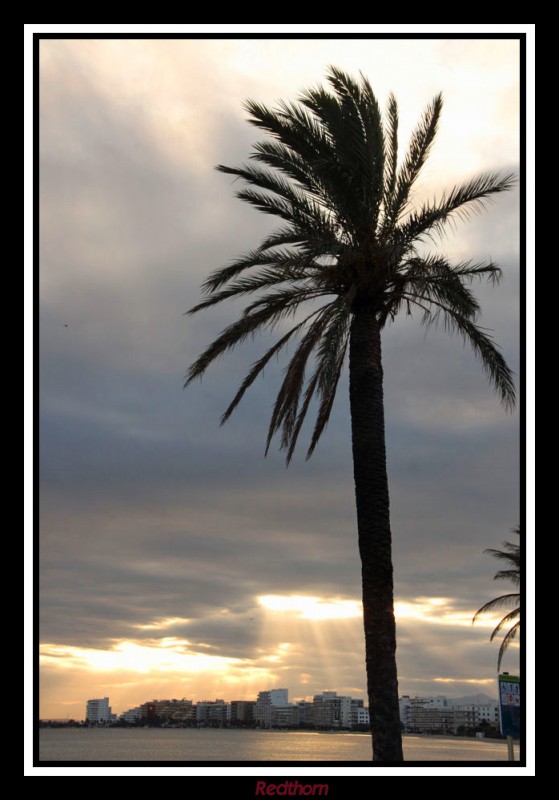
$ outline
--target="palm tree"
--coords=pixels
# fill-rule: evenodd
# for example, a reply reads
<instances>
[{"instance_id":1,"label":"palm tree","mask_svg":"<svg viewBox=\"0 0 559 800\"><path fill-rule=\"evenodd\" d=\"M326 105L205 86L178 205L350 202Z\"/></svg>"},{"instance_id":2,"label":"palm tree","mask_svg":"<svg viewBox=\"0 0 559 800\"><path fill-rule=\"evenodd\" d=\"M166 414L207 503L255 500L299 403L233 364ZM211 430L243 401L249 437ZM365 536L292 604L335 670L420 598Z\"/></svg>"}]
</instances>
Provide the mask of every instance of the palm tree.
<instances>
[{"instance_id":1,"label":"palm tree","mask_svg":"<svg viewBox=\"0 0 559 800\"><path fill-rule=\"evenodd\" d=\"M295 103L281 101L275 110L253 101L246 102L250 123L272 136L254 145L250 164L237 168L220 165L217 169L246 182L236 197L281 220L281 226L245 255L209 275L202 286L207 298L190 310L191 314L231 298L258 293L236 322L227 327L188 370L186 384L201 376L213 361L257 332L273 330L295 315L291 328L282 327L278 341L253 365L221 419L224 424L264 367L295 337L300 339L289 362L273 409L265 451L277 433L289 464L313 397L317 399L316 420L306 456L310 458L328 421L345 358L349 349L350 404L359 550L361 555L366 665L374 760L399 761L403 760L399 717L389 499L385 450L381 330L402 310L411 315L417 312L424 326L442 320L449 330L459 333L472 346L505 406L512 407L515 396L510 369L489 335L474 323L480 307L469 286L474 278L497 281L501 272L495 264L465 262L452 265L444 255L426 252L423 243L436 238L445 223L481 210L487 200L513 186L512 174L484 174L444 193L441 199L413 208L410 193L428 156L436 134L442 107L442 95L437 95L424 112L400 164L398 157L398 106L391 94L384 122L372 88L364 75L357 81L332 66L326 75L332 91L321 88L308 89Z\"/></svg>"},{"instance_id":2,"label":"palm tree","mask_svg":"<svg viewBox=\"0 0 559 800\"><path fill-rule=\"evenodd\" d=\"M504 654L510 644L520 631L520 592L515 592L502 595L483 605L476 613L473 618L473 624L481 614L497 609L514 607L500 621L491 633L490 642L507 626L513 623L507 630L501 644L498 655L498 671L500 671L501 662ZM494 580L510 580L514 586L520 587L520 545L508 542L502 542L505 550L489 549L483 551L507 563L511 568L500 570L494 575ZM512 531L520 537L520 529L518 525Z\"/></svg>"}]
</instances>

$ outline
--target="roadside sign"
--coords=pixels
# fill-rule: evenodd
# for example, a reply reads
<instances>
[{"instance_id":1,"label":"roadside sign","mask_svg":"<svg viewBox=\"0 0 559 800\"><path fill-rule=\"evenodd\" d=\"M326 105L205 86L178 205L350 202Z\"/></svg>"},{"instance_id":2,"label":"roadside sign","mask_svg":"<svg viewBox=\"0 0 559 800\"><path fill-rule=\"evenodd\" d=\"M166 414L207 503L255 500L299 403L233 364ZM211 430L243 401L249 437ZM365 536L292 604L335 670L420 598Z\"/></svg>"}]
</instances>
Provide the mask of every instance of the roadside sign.
<instances>
[{"instance_id":1,"label":"roadside sign","mask_svg":"<svg viewBox=\"0 0 559 800\"><path fill-rule=\"evenodd\" d=\"M516 738L520 738L520 710L521 706L520 683L520 677L502 673L499 677L499 692L500 712L501 732L504 736L508 736Z\"/></svg>"}]
</instances>

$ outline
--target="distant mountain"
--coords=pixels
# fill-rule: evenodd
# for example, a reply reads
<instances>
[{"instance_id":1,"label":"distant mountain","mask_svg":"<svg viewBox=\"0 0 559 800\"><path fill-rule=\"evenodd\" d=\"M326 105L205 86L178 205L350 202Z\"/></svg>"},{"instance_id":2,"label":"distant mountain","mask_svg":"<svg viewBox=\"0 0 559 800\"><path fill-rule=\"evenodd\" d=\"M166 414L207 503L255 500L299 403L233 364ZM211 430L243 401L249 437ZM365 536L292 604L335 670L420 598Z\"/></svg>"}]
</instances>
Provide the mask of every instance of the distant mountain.
<instances>
[{"instance_id":1,"label":"distant mountain","mask_svg":"<svg viewBox=\"0 0 559 800\"><path fill-rule=\"evenodd\" d=\"M498 702L495 698L483 693L477 693L479 694L457 697L449 698L454 705L481 705Z\"/></svg>"}]
</instances>

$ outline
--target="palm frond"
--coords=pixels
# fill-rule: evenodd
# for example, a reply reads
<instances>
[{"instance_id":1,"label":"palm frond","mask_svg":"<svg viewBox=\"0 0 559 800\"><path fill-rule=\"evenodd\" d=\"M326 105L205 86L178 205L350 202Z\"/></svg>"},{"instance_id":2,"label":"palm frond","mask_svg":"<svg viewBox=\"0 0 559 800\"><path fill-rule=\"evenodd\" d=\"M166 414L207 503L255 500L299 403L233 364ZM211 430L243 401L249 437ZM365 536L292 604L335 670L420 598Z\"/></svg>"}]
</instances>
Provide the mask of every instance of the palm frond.
<instances>
[{"instance_id":1,"label":"palm frond","mask_svg":"<svg viewBox=\"0 0 559 800\"><path fill-rule=\"evenodd\" d=\"M519 585L520 581L520 577L519 572L517 568L509 570L502 570L497 572L494 577L494 580L510 580L513 584Z\"/></svg>"},{"instance_id":2,"label":"palm frond","mask_svg":"<svg viewBox=\"0 0 559 800\"><path fill-rule=\"evenodd\" d=\"M309 235L308 231L304 231L292 225L288 225L277 229L266 236L260 245L259 250L264 251L271 248L292 244L299 246L304 246L309 240ZM324 242L321 243L324 247Z\"/></svg>"},{"instance_id":3,"label":"palm frond","mask_svg":"<svg viewBox=\"0 0 559 800\"><path fill-rule=\"evenodd\" d=\"M330 152L330 148L327 136L318 122L303 108L291 103L281 102L277 110L268 108L261 104L251 100L245 102L245 107L251 116L248 121L253 125L269 133L310 165L314 164L319 156L327 157Z\"/></svg>"},{"instance_id":4,"label":"palm frond","mask_svg":"<svg viewBox=\"0 0 559 800\"><path fill-rule=\"evenodd\" d=\"M348 342L350 315L350 299L346 297L338 300L331 307L328 323L316 347L316 362L314 374L308 383L301 409L283 445L287 452L286 460L288 465L292 458L301 428L307 413L312 398L316 393L320 400L315 427L307 455L307 460L311 456L329 419L338 381L343 365Z\"/></svg>"},{"instance_id":5,"label":"palm frond","mask_svg":"<svg viewBox=\"0 0 559 800\"><path fill-rule=\"evenodd\" d=\"M281 102L276 113L266 117L266 126L273 126L280 141L308 162L312 167L316 179L313 191L321 198L323 205L335 212L341 228L350 241L354 241L357 234L357 225L354 216L360 212L355 195L354 172L349 161L340 159L336 151L336 141L332 135L331 129L334 124L334 106L338 107L335 98L324 98L324 104L330 107L320 109L320 104L315 97L315 108L305 108L305 104L313 104L309 97L303 96L299 105L293 103Z\"/></svg>"},{"instance_id":6,"label":"palm frond","mask_svg":"<svg viewBox=\"0 0 559 800\"><path fill-rule=\"evenodd\" d=\"M336 92L340 114L334 114L334 127L330 130L337 145L336 151L338 158L346 164L350 172L353 189L352 203L356 199L355 211L364 229L370 228L375 230L384 190L384 173L385 151L382 117L378 103L368 80L361 74L360 84L355 81L346 73L332 65L328 71L328 80Z\"/></svg>"},{"instance_id":7,"label":"palm frond","mask_svg":"<svg viewBox=\"0 0 559 800\"><path fill-rule=\"evenodd\" d=\"M261 299L247 308L242 317L223 331L220 335L188 369L184 386L186 387L194 380L201 377L212 362L227 351L232 349L259 330L272 329L277 323L288 315L293 314L300 305L316 294L296 288L278 292Z\"/></svg>"},{"instance_id":8,"label":"palm frond","mask_svg":"<svg viewBox=\"0 0 559 800\"><path fill-rule=\"evenodd\" d=\"M498 670L500 670L501 661L507 648L516 637L520 630L520 616L521 612L520 605L521 597L519 593L509 593L500 596L484 604L475 614L472 620L472 625L484 613L497 609L513 607L498 623L490 635L490 641L494 640L507 626L514 622L515 624L508 628L501 644L498 655ZM515 586L520 586L520 545L504 541L505 551L493 549L486 549L485 552L500 560L505 560L512 564L515 569L498 571L493 579L509 579ZM514 532L520 535L520 526L514 529Z\"/></svg>"},{"instance_id":9,"label":"palm frond","mask_svg":"<svg viewBox=\"0 0 559 800\"><path fill-rule=\"evenodd\" d=\"M404 242L412 242L426 237L433 238L433 234L441 235L444 225L454 216L466 221L472 215L485 209L487 202L495 195L509 190L515 185L515 177L513 173L500 173L492 172L482 174L458 187L454 187L448 194L443 195L440 201L424 205L419 211L411 213L399 228Z\"/></svg>"},{"instance_id":10,"label":"palm frond","mask_svg":"<svg viewBox=\"0 0 559 800\"><path fill-rule=\"evenodd\" d=\"M520 621L519 621L509 629L505 635L499 649L497 669L500 671L501 664L504 654L512 642L520 631Z\"/></svg>"},{"instance_id":11,"label":"palm frond","mask_svg":"<svg viewBox=\"0 0 559 800\"><path fill-rule=\"evenodd\" d=\"M513 374L502 355L490 336L485 333L466 316L458 312L454 308L436 300L434 296L404 293L402 298L423 309L422 323L429 325L438 322L442 311L444 323L449 331L460 333L465 341L470 344L494 388L497 392L505 409L511 410L515 407L516 397ZM430 307L435 306L435 314ZM421 301L425 301L429 305L424 305Z\"/></svg>"},{"instance_id":12,"label":"palm frond","mask_svg":"<svg viewBox=\"0 0 559 800\"><path fill-rule=\"evenodd\" d=\"M282 448L288 447L290 434L296 422L299 400L303 386L307 362L313 350L317 345L321 334L328 322L328 313L332 304L328 304L321 309L319 314L307 330L285 370L285 377L277 396L270 423L266 443L266 454L268 451L274 435L283 425Z\"/></svg>"},{"instance_id":13,"label":"palm frond","mask_svg":"<svg viewBox=\"0 0 559 800\"><path fill-rule=\"evenodd\" d=\"M271 140L265 140L255 144L250 158L273 168L286 175L294 181L295 185L317 198L322 198L322 189L307 161L293 150L279 141Z\"/></svg>"},{"instance_id":14,"label":"palm frond","mask_svg":"<svg viewBox=\"0 0 559 800\"><path fill-rule=\"evenodd\" d=\"M330 233L335 240L331 215L318 198L313 197L289 181L270 171L248 166L241 168L234 168L218 165L217 170L223 173L235 175L250 184L278 195L281 200L276 203L265 203L265 208L258 205L269 195L261 195L250 190L244 190L237 193L237 197L255 205L261 210L281 217L302 226L303 230L318 228L322 231Z\"/></svg>"},{"instance_id":15,"label":"palm frond","mask_svg":"<svg viewBox=\"0 0 559 800\"><path fill-rule=\"evenodd\" d=\"M418 125L412 134L405 160L398 172L394 193L386 214L389 229L393 227L406 209L411 190L420 172L426 161L435 138L443 103L442 94L438 94L427 107Z\"/></svg>"},{"instance_id":16,"label":"palm frond","mask_svg":"<svg viewBox=\"0 0 559 800\"><path fill-rule=\"evenodd\" d=\"M304 160L311 168L314 176L313 193L318 194L326 206L339 209L339 198L343 196L344 182L344 174L333 155L331 139L319 120L301 104L281 102L276 110L271 110L260 104L248 100L246 107L251 114L249 122L269 132L300 159Z\"/></svg>"},{"instance_id":17,"label":"palm frond","mask_svg":"<svg viewBox=\"0 0 559 800\"><path fill-rule=\"evenodd\" d=\"M303 423L306 417L311 401L315 394L320 375L319 370L315 370L314 374L308 382L304 395L302 404L294 424L291 431L287 448L286 462L287 466L291 462Z\"/></svg>"},{"instance_id":18,"label":"palm frond","mask_svg":"<svg viewBox=\"0 0 559 800\"><path fill-rule=\"evenodd\" d=\"M505 409L512 411L516 404L516 392L513 378L513 374L491 336L485 333L470 320L451 312L450 314L451 324L464 338L472 347L479 359L485 371L498 394Z\"/></svg>"},{"instance_id":19,"label":"palm frond","mask_svg":"<svg viewBox=\"0 0 559 800\"><path fill-rule=\"evenodd\" d=\"M480 608L476 613L474 617L474 621L482 614L496 609L500 609L506 607L519 603L520 599L520 595L517 593L511 593L509 594L502 595L489 601Z\"/></svg>"},{"instance_id":20,"label":"palm frond","mask_svg":"<svg viewBox=\"0 0 559 800\"><path fill-rule=\"evenodd\" d=\"M293 284L302 281L309 281L318 272L322 272L322 267L307 256L299 253L281 253L277 252L272 255L264 255L261 260L271 266L231 282L232 277L248 267L244 266L240 269L232 268L229 273L230 277L220 276L207 282L206 286L212 285L217 286L229 282L225 289L212 289L210 296L186 312L190 315L217 304L227 299L252 293L261 289L287 282Z\"/></svg>"},{"instance_id":21,"label":"palm frond","mask_svg":"<svg viewBox=\"0 0 559 800\"><path fill-rule=\"evenodd\" d=\"M278 304L282 304L285 298L288 302L285 311L281 313L283 317L288 313L293 313L301 303L331 294L332 293L319 284L314 286L301 286L293 285L262 295L246 307L243 312L243 316L248 316L253 314L261 309L269 306L274 307Z\"/></svg>"},{"instance_id":22,"label":"palm frond","mask_svg":"<svg viewBox=\"0 0 559 800\"><path fill-rule=\"evenodd\" d=\"M492 633L491 632L490 641L492 641L506 625L518 619L520 615L520 608L516 607L502 618L498 623ZM517 603L519 599L518 597Z\"/></svg>"},{"instance_id":23,"label":"palm frond","mask_svg":"<svg viewBox=\"0 0 559 800\"><path fill-rule=\"evenodd\" d=\"M386 157L385 166L385 179L384 204L386 208L390 208L393 202L397 176L398 148L398 128L399 122L397 100L391 92L388 99L387 110L387 118L385 140Z\"/></svg>"},{"instance_id":24,"label":"palm frond","mask_svg":"<svg viewBox=\"0 0 559 800\"><path fill-rule=\"evenodd\" d=\"M291 223L296 223L295 216L296 212L293 204L288 201L281 198L259 192L255 190L247 189L243 189L236 192L236 197L254 206L263 213L278 216Z\"/></svg>"},{"instance_id":25,"label":"palm frond","mask_svg":"<svg viewBox=\"0 0 559 800\"><path fill-rule=\"evenodd\" d=\"M278 270L268 269L250 277L237 281L223 290L215 293L209 298L203 301L195 306L186 313L193 314L199 311L210 307L230 298L243 296L273 285L289 282L292 286L298 281L308 280L308 276L299 274L294 270Z\"/></svg>"},{"instance_id":26,"label":"palm frond","mask_svg":"<svg viewBox=\"0 0 559 800\"><path fill-rule=\"evenodd\" d=\"M202 284L202 291L207 294L215 292L231 280L243 272L254 267L275 266L289 269L297 267L304 268L304 258L302 261L300 252L286 249L265 250L261 247L244 255L225 267L214 270ZM195 313L199 306L195 306L189 313Z\"/></svg>"},{"instance_id":27,"label":"palm frond","mask_svg":"<svg viewBox=\"0 0 559 800\"><path fill-rule=\"evenodd\" d=\"M425 315L423 321L430 324L439 322L439 311L444 309L446 313L468 320L474 325L480 311L480 305L473 292L449 269L443 270L441 264L441 270L436 274L419 274L415 272L406 277L405 283L401 286L396 281L393 293L388 299L392 316L396 313L401 302L412 297L432 304L438 311ZM451 331L459 330L454 324L445 319L445 323ZM393 309L395 300L399 304Z\"/></svg>"},{"instance_id":28,"label":"palm frond","mask_svg":"<svg viewBox=\"0 0 559 800\"><path fill-rule=\"evenodd\" d=\"M223 425L229 418L237 406L248 389L270 361L288 342L290 338L298 332L309 320L322 311L322 309L317 309L292 328L261 357L253 366L243 381L237 393L228 407L221 417L220 424Z\"/></svg>"},{"instance_id":29,"label":"palm frond","mask_svg":"<svg viewBox=\"0 0 559 800\"><path fill-rule=\"evenodd\" d=\"M321 348L319 350L319 389L320 403L317 413L316 422L306 456L307 460L311 457L329 420L349 341L349 328L350 324L349 303L345 305L341 303L338 308L338 315L333 324L328 335L324 335Z\"/></svg>"},{"instance_id":30,"label":"palm frond","mask_svg":"<svg viewBox=\"0 0 559 800\"><path fill-rule=\"evenodd\" d=\"M504 541L503 544L505 551L503 551L491 548L487 548L484 552L500 560L504 560L517 565L520 563L520 546L516 544Z\"/></svg>"},{"instance_id":31,"label":"palm frond","mask_svg":"<svg viewBox=\"0 0 559 800\"><path fill-rule=\"evenodd\" d=\"M499 571L494 575L494 580L509 580L516 585L520 585L520 563L521 553L519 545L505 541L503 544L505 550L500 550L489 548L484 551L495 558L506 562L513 568ZM519 535L520 531L516 528L515 532Z\"/></svg>"},{"instance_id":32,"label":"palm frond","mask_svg":"<svg viewBox=\"0 0 559 800\"><path fill-rule=\"evenodd\" d=\"M436 256L424 256L410 259L405 265L405 270L401 273L405 281L403 288L407 294L415 294L432 299L466 317L475 320L480 309L479 304L473 293L465 284L468 277L480 277L486 273L493 274L493 265L476 265L470 266L466 264L451 265L444 257ZM400 280L399 273L396 277L396 286Z\"/></svg>"}]
</instances>

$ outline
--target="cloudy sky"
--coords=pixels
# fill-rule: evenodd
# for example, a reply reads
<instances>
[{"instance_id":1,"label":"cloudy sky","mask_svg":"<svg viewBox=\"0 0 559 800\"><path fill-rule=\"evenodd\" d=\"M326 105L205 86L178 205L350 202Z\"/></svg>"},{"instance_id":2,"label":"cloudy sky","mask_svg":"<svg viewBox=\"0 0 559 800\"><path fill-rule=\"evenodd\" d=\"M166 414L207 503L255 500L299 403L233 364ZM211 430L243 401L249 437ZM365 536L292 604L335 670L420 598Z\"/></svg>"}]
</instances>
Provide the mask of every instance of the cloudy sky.
<instances>
[{"instance_id":1,"label":"cloudy sky","mask_svg":"<svg viewBox=\"0 0 559 800\"><path fill-rule=\"evenodd\" d=\"M267 344L256 339L215 365L200 383L182 391L185 369L239 309L220 307L189 319L182 314L200 298L199 285L208 272L258 244L271 222L235 199L232 179L213 170L214 164L240 165L259 136L246 122L242 104L247 97L271 104L322 81L328 64L368 76L382 105L392 90L400 102L402 143L431 97L442 89L446 102L437 142L416 197L430 197L482 170L518 170L518 42L502 40L42 40L40 47L41 239L40 285L41 303L41 716L83 718L86 698L108 695L116 712L156 697L244 699L266 688L289 687L292 699L329 689L364 697L365 682L359 602L360 588L350 446L347 374L341 384L330 424L312 460L305 462L303 448L288 470L280 453L263 456L265 434L282 364L268 370L223 429L217 423L247 369ZM482 692L495 696L496 645L487 641L495 619L471 627L472 612L506 587L492 582L497 563L482 551L502 544L519 518L518 415L504 413L471 352L458 340L403 318L384 334L387 430L397 606L400 693L461 695ZM493 330L513 370L519 371L518 195L513 190L468 224L458 224L439 246L451 258L495 259L504 269L501 286L478 288L484 311L482 324ZM518 651L510 651L503 668L517 670Z\"/></svg>"}]
</instances>

